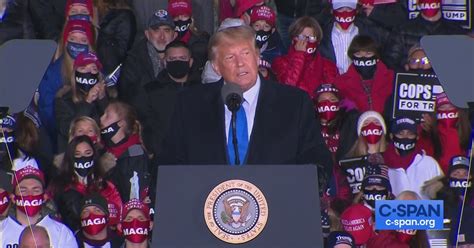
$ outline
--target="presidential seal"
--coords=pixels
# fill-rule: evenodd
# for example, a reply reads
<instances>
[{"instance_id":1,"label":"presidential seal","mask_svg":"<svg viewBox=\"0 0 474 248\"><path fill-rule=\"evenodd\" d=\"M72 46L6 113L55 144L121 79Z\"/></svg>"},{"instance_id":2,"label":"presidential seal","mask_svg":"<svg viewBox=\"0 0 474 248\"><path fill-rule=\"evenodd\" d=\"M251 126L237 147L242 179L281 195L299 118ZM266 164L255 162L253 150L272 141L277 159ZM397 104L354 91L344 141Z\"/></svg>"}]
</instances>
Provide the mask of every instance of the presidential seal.
<instances>
[{"instance_id":1,"label":"presidential seal","mask_svg":"<svg viewBox=\"0 0 474 248\"><path fill-rule=\"evenodd\" d=\"M211 191L206 200L204 208L204 219L209 229L216 237L225 242L235 244L239 244L247 242L253 239L259 235L265 227L268 217L268 206L264 195L254 184L241 180L230 180L221 183Z\"/></svg>"}]
</instances>

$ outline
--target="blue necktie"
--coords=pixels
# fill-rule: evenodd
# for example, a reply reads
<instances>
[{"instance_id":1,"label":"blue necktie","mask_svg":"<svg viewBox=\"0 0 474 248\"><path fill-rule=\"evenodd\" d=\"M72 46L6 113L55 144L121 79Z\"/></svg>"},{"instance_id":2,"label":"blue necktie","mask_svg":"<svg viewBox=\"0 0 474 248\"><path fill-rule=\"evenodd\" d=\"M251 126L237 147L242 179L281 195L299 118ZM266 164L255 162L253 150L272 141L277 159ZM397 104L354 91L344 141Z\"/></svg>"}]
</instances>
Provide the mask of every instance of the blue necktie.
<instances>
[{"instance_id":1,"label":"blue necktie","mask_svg":"<svg viewBox=\"0 0 474 248\"><path fill-rule=\"evenodd\" d=\"M238 148L240 163L242 165L246 156L248 145L248 131L246 115L242 105L236 113L236 131L238 144ZM228 149L229 161L231 165L235 165L235 154L234 150L233 139L232 122L230 122L228 141Z\"/></svg>"}]
</instances>

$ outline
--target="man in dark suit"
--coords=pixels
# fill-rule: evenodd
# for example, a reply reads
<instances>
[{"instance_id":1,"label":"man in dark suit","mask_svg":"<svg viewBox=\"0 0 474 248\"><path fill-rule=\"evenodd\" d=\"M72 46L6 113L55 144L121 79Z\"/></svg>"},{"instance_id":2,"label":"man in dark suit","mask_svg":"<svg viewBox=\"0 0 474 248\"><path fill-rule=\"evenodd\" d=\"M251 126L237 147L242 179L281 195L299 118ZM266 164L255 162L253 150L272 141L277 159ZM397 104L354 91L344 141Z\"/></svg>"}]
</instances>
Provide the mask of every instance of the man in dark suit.
<instances>
[{"instance_id":1,"label":"man in dark suit","mask_svg":"<svg viewBox=\"0 0 474 248\"><path fill-rule=\"evenodd\" d=\"M242 164L293 164L316 163L328 166L331 160L330 155L324 147L324 142L320 137L320 130L316 130L314 109L309 96L304 92L298 89L262 79L258 74L259 51L255 44L255 32L250 26L237 26L218 31L210 40L209 51L212 67L223 79L217 83L204 85L181 92L178 98L173 118L168 135L163 144L163 152L158 158L161 164L235 164L232 143L232 138L230 124L232 115L223 101L221 95L221 89L226 82L232 82L238 85L243 91L243 102L237 114L237 134L240 138L238 148ZM239 124L244 119L245 125Z\"/></svg>"}]
</instances>

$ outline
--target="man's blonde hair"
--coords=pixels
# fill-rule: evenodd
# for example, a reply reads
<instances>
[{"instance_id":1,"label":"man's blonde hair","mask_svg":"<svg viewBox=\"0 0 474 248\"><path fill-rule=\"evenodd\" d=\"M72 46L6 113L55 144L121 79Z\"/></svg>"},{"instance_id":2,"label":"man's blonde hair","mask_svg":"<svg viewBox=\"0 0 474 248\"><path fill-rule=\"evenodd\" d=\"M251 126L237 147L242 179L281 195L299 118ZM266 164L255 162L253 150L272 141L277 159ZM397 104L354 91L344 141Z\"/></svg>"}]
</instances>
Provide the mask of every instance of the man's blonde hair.
<instances>
[{"instance_id":1,"label":"man's blonde hair","mask_svg":"<svg viewBox=\"0 0 474 248\"><path fill-rule=\"evenodd\" d=\"M227 28L217 32L211 37L209 43L208 48L209 60L214 61L216 57L216 50L219 45L225 41L235 41L233 42L242 41L246 41L251 42L258 51L255 39L256 35L255 31L250 26L246 25L241 25L243 26L231 27Z\"/></svg>"}]
</instances>

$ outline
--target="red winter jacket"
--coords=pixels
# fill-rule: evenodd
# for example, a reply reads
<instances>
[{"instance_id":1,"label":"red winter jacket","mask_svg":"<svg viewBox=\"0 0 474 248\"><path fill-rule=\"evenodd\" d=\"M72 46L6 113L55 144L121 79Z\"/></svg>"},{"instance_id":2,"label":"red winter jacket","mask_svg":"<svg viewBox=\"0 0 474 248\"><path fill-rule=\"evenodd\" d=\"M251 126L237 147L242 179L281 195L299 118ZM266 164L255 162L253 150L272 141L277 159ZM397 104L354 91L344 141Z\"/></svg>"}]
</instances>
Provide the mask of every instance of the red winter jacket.
<instances>
[{"instance_id":1,"label":"red winter jacket","mask_svg":"<svg viewBox=\"0 0 474 248\"><path fill-rule=\"evenodd\" d=\"M117 225L120 221L120 216L122 208L122 201L119 193L115 185L111 182L107 180L106 183L107 186L100 190L100 195L106 199L108 204L109 215L109 219L108 224L111 225ZM81 184L77 183L74 185L70 185L67 189L73 189L84 195L88 194L87 190L86 185Z\"/></svg>"},{"instance_id":2,"label":"red winter jacket","mask_svg":"<svg viewBox=\"0 0 474 248\"><path fill-rule=\"evenodd\" d=\"M402 241L397 237L397 232L392 230L385 230L381 231L370 239L369 240L366 245L366 248L409 248L410 246Z\"/></svg>"},{"instance_id":3,"label":"red winter jacket","mask_svg":"<svg viewBox=\"0 0 474 248\"><path fill-rule=\"evenodd\" d=\"M352 200L352 192L346 177L339 164L335 164L333 167L333 177L335 181L336 193L335 197L332 197L331 200L333 200L336 198L349 202Z\"/></svg>"},{"instance_id":4,"label":"red winter jacket","mask_svg":"<svg viewBox=\"0 0 474 248\"><path fill-rule=\"evenodd\" d=\"M427 155L434 157L434 146L432 141L431 138L428 133L424 132L421 126L422 125L418 125L417 131L419 139L418 140L416 144L416 145L425 151Z\"/></svg>"},{"instance_id":5,"label":"red winter jacket","mask_svg":"<svg viewBox=\"0 0 474 248\"><path fill-rule=\"evenodd\" d=\"M393 89L394 72L386 67L387 66L380 61L378 61L376 71L374 77L371 81L371 89L370 96L372 104L369 104L369 98L365 93L361 76L358 73L353 65L351 65L346 73L335 78L335 86L339 89L341 96L353 102L354 102L359 112L364 112L369 110L373 110L383 114L385 103L392 93Z\"/></svg>"},{"instance_id":6,"label":"red winter jacket","mask_svg":"<svg viewBox=\"0 0 474 248\"><path fill-rule=\"evenodd\" d=\"M272 69L276 76L278 81L287 85L295 86L309 93L312 98L314 97L314 92L321 83L332 83L338 74L336 65L328 59L324 58L317 51L314 56L313 56L301 51L296 51L294 47L290 47L288 54L275 58L272 65Z\"/></svg>"}]
</instances>

